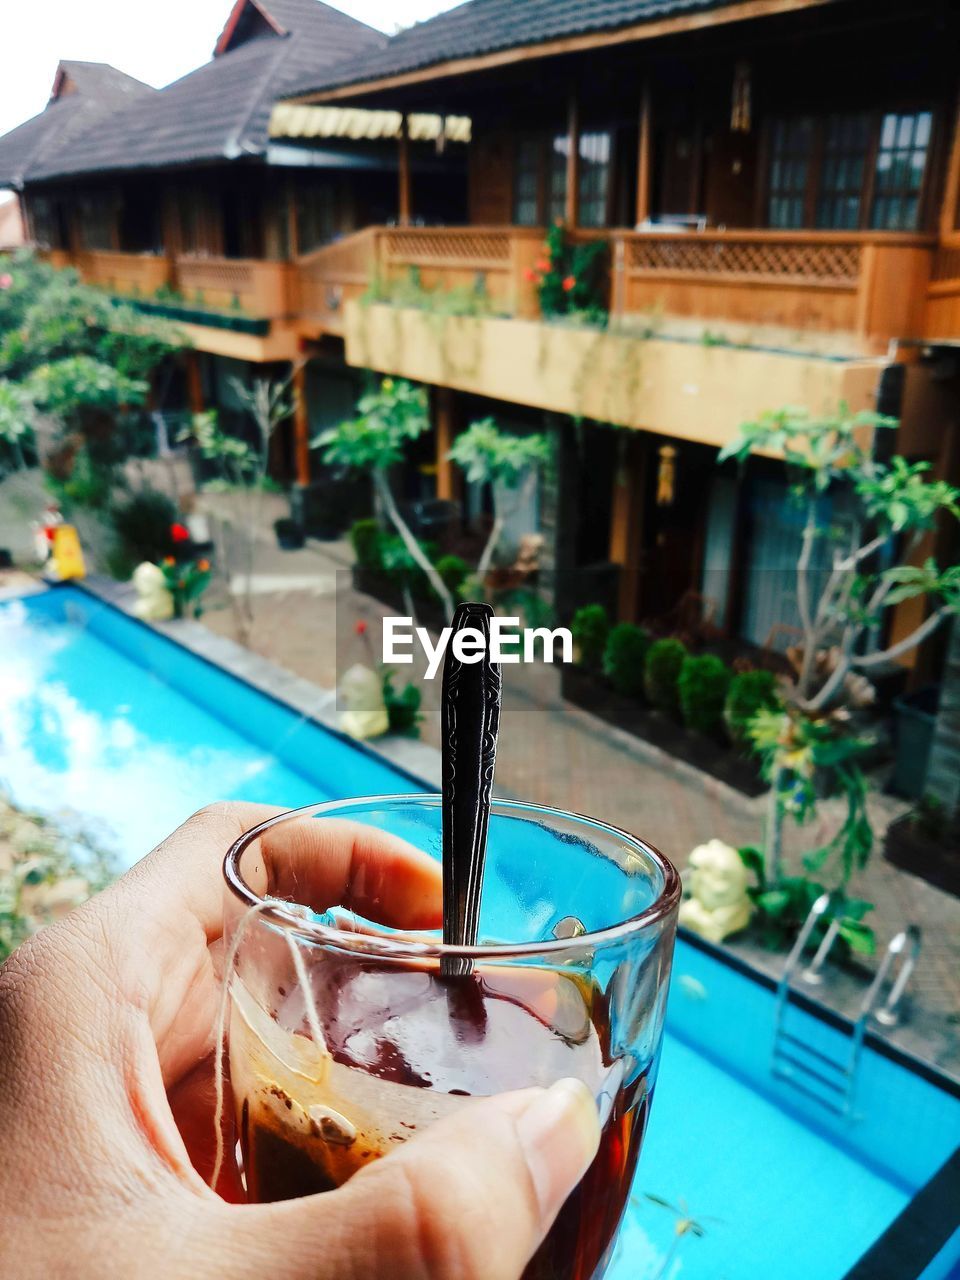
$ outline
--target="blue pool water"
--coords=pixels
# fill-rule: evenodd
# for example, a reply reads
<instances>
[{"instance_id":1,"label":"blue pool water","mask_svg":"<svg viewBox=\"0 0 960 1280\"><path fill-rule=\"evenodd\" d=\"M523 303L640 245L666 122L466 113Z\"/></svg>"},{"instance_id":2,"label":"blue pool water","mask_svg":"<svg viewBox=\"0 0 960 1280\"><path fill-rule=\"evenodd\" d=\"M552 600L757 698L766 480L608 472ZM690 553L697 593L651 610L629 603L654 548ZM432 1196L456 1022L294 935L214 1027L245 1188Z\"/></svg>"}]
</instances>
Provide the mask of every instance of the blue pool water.
<instances>
[{"instance_id":1,"label":"blue pool water","mask_svg":"<svg viewBox=\"0 0 960 1280\"><path fill-rule=\"evenodd\" d=\"M854 1119L838 1120L771 1079L767 1070L774 1002L769 991L700 948L678 943L666 1041L650 1128L635 1185L635 1196L610 1276L620 1280L840 1280L947 1159L960 1138L960 1100L882 1055L868 1050L862 1060ZM304 719L79 591L64 589L0 605L0 782L19 804L46 812L80 814L126 866L137 859L194 810L214 799L243 798L291 807L337 797L423 789L376 757ZM826 1052L843 1052L842 1033L798 1011L797 1033ZM685 1236L671 1255L678 1215L647 1200L649 1194L682 1206L704 1226L703 1238ZM944 1280L960 1260L960 1233L924 1271L924 1259L909 1274Z\"/></svg>"}]
</instances>

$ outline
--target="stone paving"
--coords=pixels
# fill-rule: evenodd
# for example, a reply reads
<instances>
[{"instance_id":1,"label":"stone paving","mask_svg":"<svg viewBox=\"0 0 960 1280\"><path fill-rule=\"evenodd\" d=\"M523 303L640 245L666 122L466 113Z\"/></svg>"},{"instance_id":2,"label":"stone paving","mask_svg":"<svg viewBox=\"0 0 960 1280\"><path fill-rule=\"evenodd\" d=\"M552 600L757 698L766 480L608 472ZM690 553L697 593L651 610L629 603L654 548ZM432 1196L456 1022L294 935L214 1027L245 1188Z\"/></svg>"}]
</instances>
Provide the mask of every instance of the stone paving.
<instances>
[{"instance_id":1,"label":"stone paving","mask_svg":"<svg viewBox=\"0 0 960 1280\"><path fill-rule=\"evenodd\" d=\"M715 835L735 845L760 841L764 798L750 799L649 745L561 701L555 673L547 672L532 690L506 687L496 782L499 792L596 815L642 834L682 867L691 848ZM869 866L853 885L853 891L877 904L872 921L882 948L903 925L916 922L923 930L923 950L912 984L911 1017L893 1036L901 1046L931 1060L960 1077L960 901L887 864L879 848L885 826L905 809L904 803L879 794L870 803L879 846ZM314 684L330 690L336 683L337 611L341 635L352 632L355 621L369 621L388 612L380 603L343 586L352 556L346 543L312 543L297 552L282 552L264 538L258 553L257 574L277 588L258 596L252 650ZM814 826L787 831L787 864L797 866L804 848L815 847L833 827L838 809L827 801ZM838 978L818 995L854 1017L867 980ZM438 745L437 682L427 688L423 740ZM783 959L735 942L733 946L774 976L779 976ZM229 610L214 608L204 616L204 626L223 636L233 634ZM357 640L352 660L370 660ZM305 592L298 583L313 572L315 585ZM285 577L297 586L291 590L279 585Z\"/></svg>"}]
</instances>

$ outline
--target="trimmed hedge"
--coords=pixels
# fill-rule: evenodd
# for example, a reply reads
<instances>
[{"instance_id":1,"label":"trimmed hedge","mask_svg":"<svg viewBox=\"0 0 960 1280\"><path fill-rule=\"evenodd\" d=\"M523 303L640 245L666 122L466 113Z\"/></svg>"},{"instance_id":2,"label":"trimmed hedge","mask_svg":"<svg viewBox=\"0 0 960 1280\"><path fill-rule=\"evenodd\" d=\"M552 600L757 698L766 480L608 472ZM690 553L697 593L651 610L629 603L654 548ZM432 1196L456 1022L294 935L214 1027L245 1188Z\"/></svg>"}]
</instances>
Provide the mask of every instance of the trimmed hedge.
<instances>
[{"instance_id":1,"label":"trimmed hedge","mask_svg":"<svg viewBox=\"0 0 960 1280\"><path fill-rule=\"evenodd\" d=\"M711 654L689 655L683 660L677 683L678 700L683 721L687 728L708 735L715 734L722 724L726 696L731 680L731 672L721 659Z\"/></svg>"},{"instance_id":2,"label":"trimmed hedge","mask_svg":"<svg viewBox=\"0 0 960 1280\"><path fill-rule=\"evenodd\" d=\"M626 696L637 696L642 693L644 685L644 670L647 653L650 647L650 638L648 633L632 623L625 622L617 625L610 630L603 654L603 671L617 691Z\"/></svg>"},{"instance_id":3,"label":"trimmed hedge","mask_svg":"<svg viewBox=\"0 0 960 1280\"><path fill-rule=\"evenodd\" d=\"M610 627L606 612L601 604L590 604L577 609L571 623L571 632L574 644L579 654L579 664L585 668L598 669L601 665L610 632Z\"/></svg>"},{"instance_id":4,"label":"trimmed hedge","mask_svg":"<svg viewBox=\"0 0 960 1280\"><path fill-rule=\"evenodd\" d=\"M780 702L775 675L768 670L751 670L736 674L729 685L724 708L724 721L731 740L738 747L746 747L749 743L748 724L760 710L776 707Z\"/></svg>"},{"instance_id":5,"label":"trimmed hedge","mask_svg":"<svg viewBox=\"0 0 960 1280\"><path fill-rule=\"evenodd\" d=\"M648 701L657 709L670 713L677 713L679 702L677 683L681 669L688 650L680 640L673 638L664 638L654 642L647 652L644 673L643 687Z\"/></svg>"}]
</instances>

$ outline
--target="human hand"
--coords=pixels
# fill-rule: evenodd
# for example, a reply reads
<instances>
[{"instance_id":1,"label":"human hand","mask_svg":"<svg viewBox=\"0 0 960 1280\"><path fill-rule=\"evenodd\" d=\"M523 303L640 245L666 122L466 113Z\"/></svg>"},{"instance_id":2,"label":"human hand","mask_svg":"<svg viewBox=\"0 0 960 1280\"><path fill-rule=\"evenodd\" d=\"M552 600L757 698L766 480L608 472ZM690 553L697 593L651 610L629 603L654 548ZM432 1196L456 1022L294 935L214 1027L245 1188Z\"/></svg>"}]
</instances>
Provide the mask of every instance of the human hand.
<instances>
[{"instance_id":1,"label":"human hand","mask_svg":"<svg viewBox=\"0 0 960 1280\"><path fill-rule=\"evenodd\" d=\"M0 1271L23 1280L63 1276L339 1280L389 1276L394 1280L515 1280L595 1154L600 1133L596 1109L585 1087L571 1082L478 1100L327 1194L261 1206L232 1203L240 1188L226 1175L214 1192L205 1183L214 1148L212 1071L223 916L222 857L237 835L276 812L262 806L229 804L202 810L108 890L18 948L0 972ZM343 903L386 924L424 928L440 922L440 866L393 838L343 824L311 857L329 904ZM385 877L393 888L388 904L378 894Z\"/></svg>"}]
</instances>

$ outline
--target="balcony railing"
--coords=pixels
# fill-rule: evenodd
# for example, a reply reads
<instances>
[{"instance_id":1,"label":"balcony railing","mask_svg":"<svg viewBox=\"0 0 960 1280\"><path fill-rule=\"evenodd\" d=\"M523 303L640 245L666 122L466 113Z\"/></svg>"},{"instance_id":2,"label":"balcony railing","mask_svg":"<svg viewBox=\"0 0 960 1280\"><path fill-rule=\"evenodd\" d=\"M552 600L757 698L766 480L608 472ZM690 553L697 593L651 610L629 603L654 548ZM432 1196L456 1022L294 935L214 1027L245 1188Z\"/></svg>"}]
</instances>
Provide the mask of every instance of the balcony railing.
<instances>
[{"instance_id":1,"label":"balcony railing","mask_svg":"<svg viewBox=\"0 0 960 1280\"><path fill-rule=\"evenodd\" d=\"M136 254L96 250L78 252L73 262L85 282L119 294L150 298L159 288L170 283L170 266L167 257L148 254Z\"/></svg>"},{"instance_id":2,"label":"balcony railing","mask_svg":"<svg viewBox=\"0 0 960 1280\"><path fill-rule=\"evenodd\" d=\"M214 311L239 311L260 319L287 319L297 310L295 285L297 277L292 263L253 259L235 259L179 255L175 264L175 287L187 304L194 303Z\"/></svg>"},{"instance_id":3,"label":"balcony railing","mask_svg":"<svg viewBox=\"0 0 960 1280\"><path fill-rule=\"evenodd\" d=\"M925 337L931 340L957 340L960 336L960 232L942 238L934 256L930 280L927 291Z\"/></svg>"},{"instance_id":4,"label":"balcony railing","mask_svg":"<svg viewBox=\"0 0 960 1280\"><path fill-rule=\"evenodd\" d=\"M619 321L656 310L668 315L801 331L849 334L874 347L894 337L922 337L924 303L934 246L933 237L887 233L620 231L575 233L580 238L605 238L610 246L609 313ZM542 229L467 227L463 228L373 228L348 237L299 261L301 311L311 325L332 332L343 332L343 303L369 289L373 298L414 275L423 289L481 289L492 311L530 317L538 314L536 291L529 279L529 269L542 254ZM956 285L960 297L960 243L958 239Z\"/></svg>"}]
</instances>

